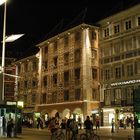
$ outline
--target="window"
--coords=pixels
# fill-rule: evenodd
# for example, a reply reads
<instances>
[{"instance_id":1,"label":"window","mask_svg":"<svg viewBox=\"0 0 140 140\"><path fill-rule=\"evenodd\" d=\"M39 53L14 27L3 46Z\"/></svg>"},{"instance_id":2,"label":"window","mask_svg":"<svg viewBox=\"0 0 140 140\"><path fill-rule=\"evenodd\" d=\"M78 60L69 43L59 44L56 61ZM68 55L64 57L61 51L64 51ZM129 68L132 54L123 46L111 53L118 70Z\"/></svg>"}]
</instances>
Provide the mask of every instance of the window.
<instances>
[{"instance_id":1,"label":"window","mask_svg":"<svg viewBox=\"0 0 140 140\"><path fill-rule=\"evenodd\" d=\"M69 61L69 53L65 53L64 56L64 65L68 65Z\"/></svg>"},{"instance_id":2,"label":"window","mask_svg":"<svg viewBox=\"0 0 140 140\"><path fill-rule=\"evenodd\" d=\"M68 47L68 37L65 37L64 40L64 47Z\"/></svg>"},{"instance_id":3,"label":"window","mask_svg":"<svg viewBox=\"0 0 140 140\"><path fill-rule=\"evenodd\" d=\"M115 97L115 103L116 105L120 105L121 103L121 97L122 99L121 94L121 89L114 89Z\"/></svg>"},{"instance_id":4,"label":"window","mask_svg":"<svg viewBox=\"0 0 140 140\"><path fill-rule=\"evenodd\" d=\"M44 76L43 80L43 84L45 88L47 85L47 76Z\"/></svg>"},{"instance_id":5,"label":"window","mask_svg":"<svg viewBox=\"0 0 140 140\"><path fill-rule=\"evenodd\" d=\"M18 74L20 74L21 70L21 66L19 64L18 66Z\"/></svg>"},{"instance_id":6,"label":"window","mask_svg":"<svg viewBox=\"0 0 140 140\"><path fill-rule=\"evenodd\" d=\"M44 48L45 50L44 49L45 54L48 54L48 46Z\"/></svg>"},{"instance_id":7,"label":"window","mask_svg":"<svg viewBox=\"0 0 140 140\"><path fill-rule=\"evenodd\" d=\"M13 84L5 83L5 92L7 93L8 92L12 92L13 94L14 90Z\"/></svg>"},{"instance_id":8,"label":"window","mask_svg":"<svg viewBox=\"0 0 140 140\"><path fill-rule=\"evenodd\" d=\"M93 49L92 50L92 58L97 59L97 50Z\"/></svg>"},{"instance_id":9,"label":"window","mask_svg":"<svg viewBox=\"0 0 140 140\"><path fill-rule=\"evenodd\" d=\"M132 24L131 26L131 20L129 20L125 22L125 29L127 30L131 29Z\"/></svg>"},{"instance_id":10,"label":"window","mask_svg":"<svg viewBox=\"0 0 140 140\"><path fill-rule=\"evenodd\" d=\"M110 92L112 91L108 90L105 90L104 93L104 101L105 105L111 105L111 93Z\"/></svg>"},{"instance_id":11,"label":"window","mask_svg":"<svg viewBox=\"0 0 140 140\"><path fill-rule=\"evenodd\" d=\"M104 77L105 75L104 80L109 80L110 78L110 70L108 69L105 70L105 73Z\"/></svg>"},{"instance_id":12,"label":"window","mask_svg":"<svg viewBox=\"0 0 140 140\"><path fill-rule=\"evenodd\" d=\"M92 77L93 79L97 79L97 69L93 68L92 69Z\"/></svg>"},{"instance_id":13,"label":"window","mask_svg":"<svg viewBox=\"0 0 140 140\"><path fill-rule=\"evenodd\" d=\"M120 31L120 25L118 24L119 25L115 25L114 28L114 34L121 32Z\"/></svg>"},{"instance_id":14,"label":"window","mask_svg":"<svg viewBox=\"0 0 140 140\"><path fill-rule=\"evenodd\" d=\"M127 87L126 90L126 99L127 105L129 105L133 103L133 95L134 87Z\"/></svg>"},{"instance_id":15,"label":"window","mask_svg":"<svg viewBox=\"0 0 140 140\"><path fill-rule=\"evenodd\" d=\"M57 59L59 58L55 57L54 60L54 68L57 68Z\"/></svg>"},{"instance_id":16,"label":"window","mask_svg":"<svg viewBox=\"0 0 140 140\"><path fill-rule=\"evenodd\" d=\"M33 71L37 70L37 62L35 61L31 64L33 64L32 67Z\"/></svg>"},{"instance_id":17,"label":"window","mask_svg":"<svg viewBox=\"0 0 140 140\"><path fill-rule=\"evenodd\" d=\"M121 67L116 67L115 70L115 78L117 79L121 78Z\"/></svg>"},{"instance_id":18,"label":"window","mask_svg":"<svg viewBox=\"0 0 140 140\"><path fill-rule=\"evenodd\" d=\"M134 75L133 64L129 64L128 66L127 64L127 76L133 76Z\"/></svg>"},{"instance_id":19,"label":"window","mask_svg":"<svg viewBox=\"0 0 140 140\"><path fill-rule=\"evenodd\" d=\"M80 49L79 49L75 51L75 60L76 64L78 62L80 62L81 52L80 54Z\"/></svg>"},{"instance_id":20,"label":"window","mask_svg":"<svg viewBox=\"0 0 140 140\"><path fill-rule=\"evenodd\" d=\"M78 69L75 69L75 80L80 80L80 68L76 68Z\"/></svg>"},{"instance_id":21,"label":"window","mask_svg":"<svg viewBox=\"0 0 140 140\"><path fill-rule=\"evenodd\" d=\"M44 68L47 69L48 67L48 61L45 61L44 64Z\"/></svg>"},{"instance_id":22,"label":"window","mask_svg":"<svg viewBox=\"0 0 140 140\"><path fill-rule=\"evenodd\" d=\"M36 87L37 85L37 84L36 80L32 80L32 87Z\"/></svg>"},{"instance_id":23,"label":"window","mask_svg":"<svg viewBox=\"0 0 140 140\"><path fill-rule=\"evenodd\" d=\"M69 71L65 71L67 72L64 72L64 82L69 82Z\"/></svg>"},{"instance_id":24,"label":"window","mask_svg":"<svg viewBox=\"0 0 140 140\"><path fill-rule=\"evenodd\" d=\"M28 65L29 64L25 63L25 72L29 71L28 70Z\"/></svg>"},{"instance_id":25,"label":"window","mask_svg":"<svg viewBox=\"0 0 140 140\"><path fill-rule=\"evenodd\" d=\"M95 89L92 89L92 100L95 101L99 101L99 95L97 91L99 90Z\"/></svg>"},{"instance_id":26,"label":"window","mask_svg":"<svg viewBox=\"0 0 140 140\"><path fill-rule=\"evenodd\" d=\"M57 92L53 92L52 95L52 102L55 103L57 102Z\"/></svg>"},{"instance_id":27,"label":"window","mask_svg":"<svg viewBox=\"0 0 140 140\"><path fill-rule=\"evenodd\" d=\"M28 84L28 82L26 81L24 81L24 87L27 88Z\"/></svg>"},{"instance_id":28,"label":"window","mask_svg":"<svg viewBox=\"0 0 140 140\"><path fill-rule=\"evenodd\" d=\"M54 74L53 77L53 84L55 84L56 86L57 82L57 74Z\"/></svg>"},{"instance_id":29,"label":"window","mask_svg":"<svg viewBox=\"0 0 140 140\"><path fill-rule=\"evenodd\" d=\"M80 89L76 89L75 92L75 100L80 100L80 94L81 90Z\"/></svg>"},{"instance_id":30,"label":"window","mask_svg":"<svg viewBox=\"0 0 140 140\"><path fill-rule=\"evenodd\" d=\"M36 96L36 94L32 94L32 104L35 104Z\"/></svg>"},{"instance_id":31,"label":"window","mask_svg":"<svg viewBox=\"0 0 140 140\"><path fill-rule=\"evenodd\" d=\"M53 45L54 51L54 53L57 52L57 42L54 42L54 47Z\"/></svg>"},{"instance_id":32,"label":"window","mask_svg":"<svg viewBox=\"0 0 140 140\"><path fill-rule=\"evenodd\" d=\"M75 35L75 41L80 41L81 37L81 33L80 32L76 32Z\"/></svg>"},{"instance_id":33,"label":"window","mask_svg":"<svg viewBox=\"0 0 140 140\"><path fill-rule=\"evenodd\" d=\"M92 31L91 34L93 40L96 40L97 39L97 35L95 31Z\"/></svg>"},{"instance_id":34,"label":"window","mask_svg":"<svg viewBox=\"0 0 140 140\"><path fill-rule=\"evenodd\" d=\"M113 45L113 54L117 54L120 53L120 47L121 49L120 44L120 42L115 42Z\"/></svg>"},{"instance_id":35,"label":"window","mask_svg":"<svg viewBox=\"0 0 140 140\"><path fill-rule=\"evenodd\" d=\"M140 25L140 15L137 19L137 23L139 27Z\"/></svg>"},{"instance_id":36,"label":"window","mask_svg":"<svg viewBox=\"0 0 140 140\"><path fill-rule=\"evenodd\" d=\"M42 97L42 103L45 104L46 102L46 96L47 98L46 94L43 94Z\"/></svg>"},{"instance_id":37,"label":"window","mask_svg":"<svg viewBox=\"0 0 140 140\"><path fill-rule=\"evenodd\" d=\"M66 90L64 92L64 101L68 101L69 99L69 92L70 91Z\"/></svg>"},{"instance_id":38,"label":"window","mask_svg":"<svg viewBox=\"0 0 140 140\"><path fill-rule=\"evenodd\" d=\"M104 37L110 36L109 35L109 28L105 28L107 29L104 29Z\"/></svg>"}]
</instances>

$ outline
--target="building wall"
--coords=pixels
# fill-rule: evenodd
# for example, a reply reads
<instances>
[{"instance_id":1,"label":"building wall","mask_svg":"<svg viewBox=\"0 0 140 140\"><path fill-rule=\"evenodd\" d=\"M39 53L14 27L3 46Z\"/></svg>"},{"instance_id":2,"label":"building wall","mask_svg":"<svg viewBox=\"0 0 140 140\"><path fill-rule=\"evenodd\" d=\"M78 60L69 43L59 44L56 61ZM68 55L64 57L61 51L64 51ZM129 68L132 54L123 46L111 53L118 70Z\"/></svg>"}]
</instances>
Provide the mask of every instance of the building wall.
<instances>
[{"instance_id":1,"label":"building wall","mask_svg":"<svg viewBox=\"0 0 140 140\"><path fill-rule=\"evenodd\" d=\"M91 108L90 102L95 102L95 104L99 103L99 68L98 59L99 61L98 52L98 33L97 29L93 27L89 27L89 25L81 25L70 31L67 31L61 35L61 34L49 40L45 41L45 43L41 43L40 48L40 52L42 53L40 58L42 63L41 66L42 73L41 74L41 93L40 104L55 104L64 102L75 102L84 101L86 102L82 109L83 114L91 114L91 110L95 108ZM94 69L94 78L92 78L92 69ZM38 107L38 110L42 110L41 109L43 105ZM64 106L61 112L66 108Z\"/></svg>"},{"instance_id":2,"label":"building wall","mask_svg":"<svg viewBox=\"0 0 140 140\"><path fill-rule=\"evenodd\" d=\"M102 86L101 93L101 104L103 108L114 108L114 110L110 113L114 114L115 119L129 116L129 117L133 116L133 106L132 108L133 102L133 95L134 89L138 87L139 86L140 72L139 74L140 44L140 13L139 8L140 10L140 5L136 6L116 14L103 20L99 22L100 26L100 36L99 43L101 55L100 54L101 68L101 88ZM119 114L115 112L119 109ZM107 113L104 110L105 114Z\"/></svg>"}]
</instances>

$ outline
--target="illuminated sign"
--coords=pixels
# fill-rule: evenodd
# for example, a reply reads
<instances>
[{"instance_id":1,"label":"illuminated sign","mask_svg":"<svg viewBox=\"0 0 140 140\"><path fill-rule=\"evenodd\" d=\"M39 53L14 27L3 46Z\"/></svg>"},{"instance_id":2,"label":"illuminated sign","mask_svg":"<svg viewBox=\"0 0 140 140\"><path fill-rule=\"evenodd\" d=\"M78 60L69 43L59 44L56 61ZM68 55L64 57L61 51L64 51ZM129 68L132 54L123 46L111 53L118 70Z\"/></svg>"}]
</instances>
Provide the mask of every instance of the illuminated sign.
<instances>
[{"instance_id":1,"label":"illuminated sign","mask_svg":"<svg viewBox=\"0 0 140 140\"><path fill-rule=\"evenodd\" d=\"M130 81L126 81L113 83L112 82L111 86L118 86L130 84L140 83L140 80L128 80Z\"/></svg>"},{"instance_id":2,"label":"illuminated sign","mask_svg":"<svg viewBox=\"0 0 140 140\"><path fill-rule=\"evenodd\" d=\"M17 105L17 103L16 102L8 101L7 100L6 105Z\"/></svg>"}]
</instances>

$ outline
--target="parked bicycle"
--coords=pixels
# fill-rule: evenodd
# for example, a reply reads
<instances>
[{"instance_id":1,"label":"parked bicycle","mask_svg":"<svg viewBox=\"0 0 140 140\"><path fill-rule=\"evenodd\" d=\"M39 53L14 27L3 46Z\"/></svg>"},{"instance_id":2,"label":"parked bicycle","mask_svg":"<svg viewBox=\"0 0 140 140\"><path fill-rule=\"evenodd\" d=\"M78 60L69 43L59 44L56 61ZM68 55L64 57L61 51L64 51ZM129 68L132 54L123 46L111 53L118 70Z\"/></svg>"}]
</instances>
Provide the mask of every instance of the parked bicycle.
<instances>
[{"instance_id":1,"label":"parked bicycle","mask_svg":"<svg viewBox=\"0 0 140 140\"><path fill-rule=\"evenodd\" d=\"M88 132L80 134L80 140L100 140L100 137L96 134L94 132L92 128L88 133L86 133Z\"/></svg>"},{"instance_id":2,"label":"parked bicycle","mask_svg":"<svg viewBox=\"0 0 140 140\"><path fill-rule=\"evenodd\" d=\"M51 140L65 140L65 136L62 130L60 129L59 129L51 136Z\"/></svg>"}]
</instances>

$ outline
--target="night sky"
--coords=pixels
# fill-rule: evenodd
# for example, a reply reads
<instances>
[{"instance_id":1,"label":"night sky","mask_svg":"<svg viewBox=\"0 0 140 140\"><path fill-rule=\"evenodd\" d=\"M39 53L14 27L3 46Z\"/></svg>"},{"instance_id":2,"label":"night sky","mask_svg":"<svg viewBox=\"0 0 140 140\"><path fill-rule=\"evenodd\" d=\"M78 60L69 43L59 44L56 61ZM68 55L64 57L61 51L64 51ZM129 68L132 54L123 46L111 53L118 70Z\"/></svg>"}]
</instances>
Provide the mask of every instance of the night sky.
<instances>
[{"instance_id":1,"label":"night sky","mask_svg":"<svg viewBox=\"0 0 140 140\"><path fill-rule=\"evenodd\" d=\"M7 35L19 33L24 33L25 35L20 39L12 43L10 43L6 44L6 49L10 49L14 52L21 52L25 55L26 54L28 54L39 40L45 36L49 34L54 34L66 28L70 25L74 25L76 23L83 21L94 25L95 22L112 14L132 6L138 3L140 3L140 0L8 0L7 5L7 22L6 33ZM2 40L3 17L4 6L1 6L0 9L0 39Z\"/></svg>"}]
</instances>

